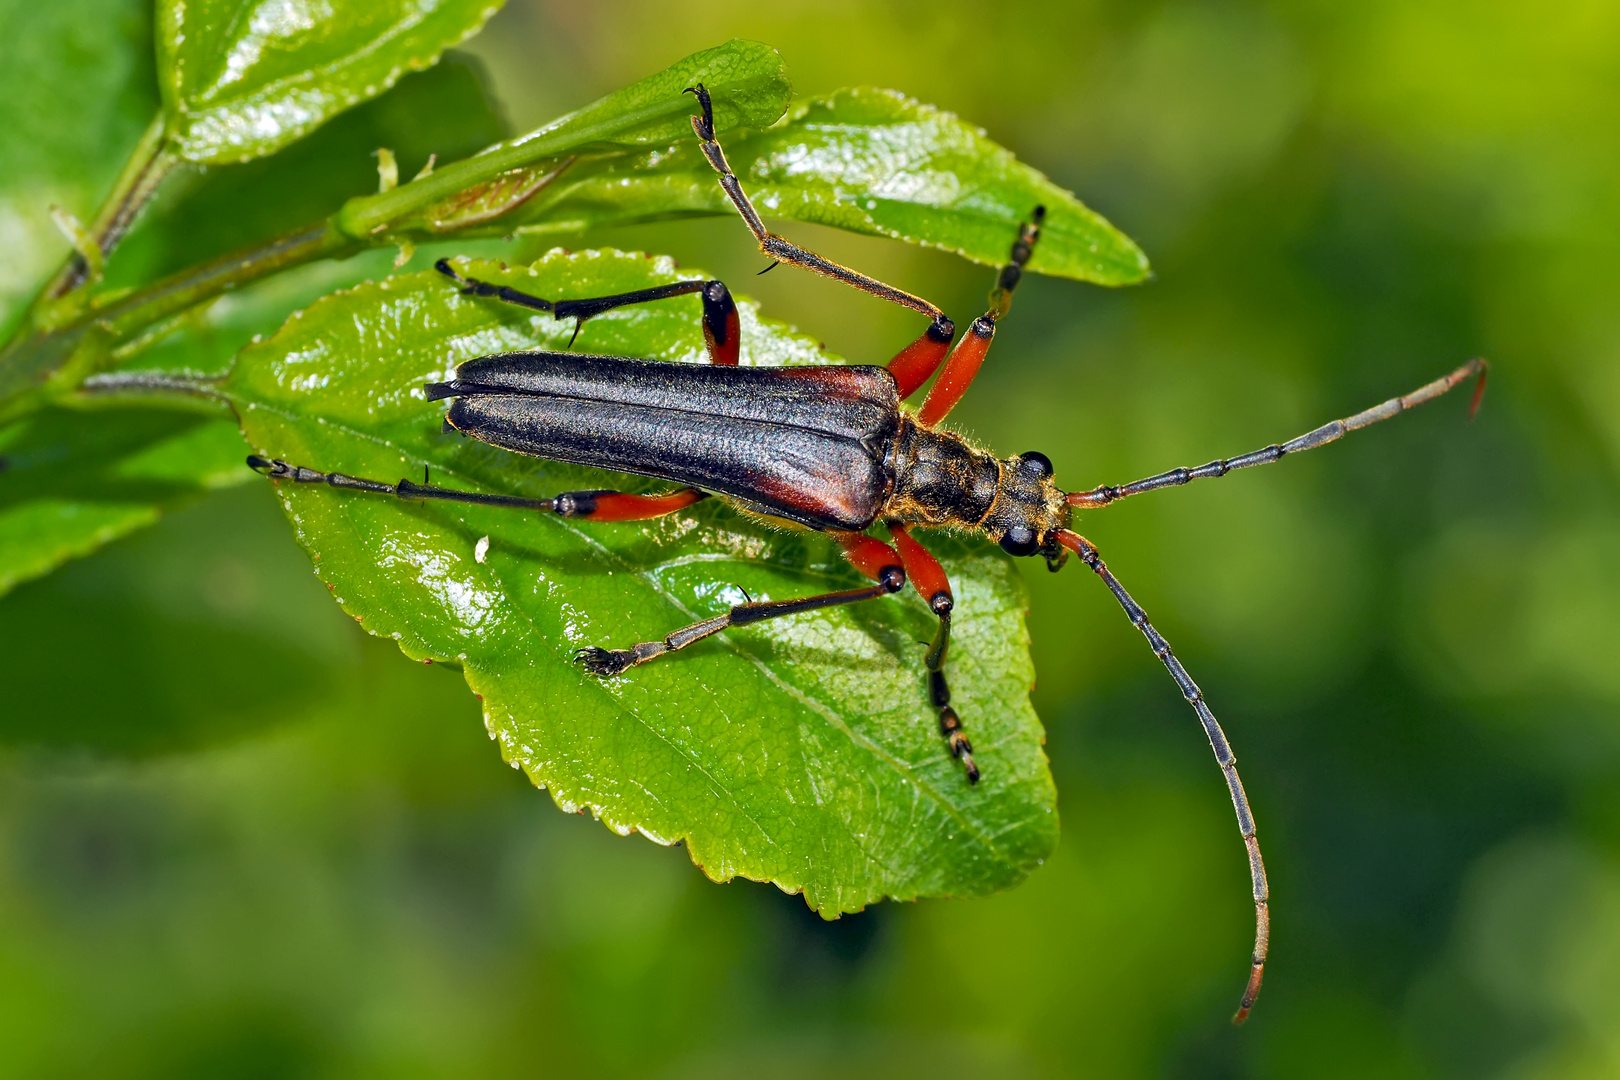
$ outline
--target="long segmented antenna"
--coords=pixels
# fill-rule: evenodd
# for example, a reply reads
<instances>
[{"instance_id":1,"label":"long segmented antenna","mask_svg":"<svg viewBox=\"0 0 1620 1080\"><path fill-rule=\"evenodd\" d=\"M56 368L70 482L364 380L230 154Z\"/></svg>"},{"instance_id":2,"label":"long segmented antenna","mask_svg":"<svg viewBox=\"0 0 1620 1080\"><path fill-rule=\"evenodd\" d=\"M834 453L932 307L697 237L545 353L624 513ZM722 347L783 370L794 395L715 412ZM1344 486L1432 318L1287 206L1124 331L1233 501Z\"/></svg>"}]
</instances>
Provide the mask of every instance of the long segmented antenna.
<instances>
[{"instance_id":1,"label":"long segmented antenna","mask_svg":"<svg viewBox=\"0 0 1620 1080\"><path fill-rule=\"evenodd\" d=\"M1267 881L1253 817L1236 765L1236 759L1220 725L1205 701L1201 691L1174 653L1165 638L1153 627L1146 614L1107 567L1094 545L1077 533L1064 529L1055 533L1059 542L1075 554L1102 580L1172 676L1186 700L1198 714L1226 780L1248 856L1256 918L1256 931L1248 982L1233 1020L1238 1025L1246 1019L1259 993L1269 942L1270 931Z\"/></svg>"},{"instance_id":2,"label":"long segmented antenna","mask_svg":"<svg viewBox=\"0 0 1620 1080\"><path fill-rule=\"evenodd\" d=\"M1286 455L1315 448L1336 441L1347 433L1383 421L1440 396L1473 376L1478 377L1468 411L1470 419L1477 411L1485 388L1488 366L1484 360L1476 357L1449 374L1401 397L1394 398L1347 418L1333 421L1283 444L1276 444L1229 459L1220 459L1195 468L1181 467L1123 485L1103 485L1089 491L1069 494L1066 499L1071 507L1100 508L1127 496L1185 484L1197 479L1222 476L1231 471L1257 465L1274 463Z\"/></svg>"}]
</instances>

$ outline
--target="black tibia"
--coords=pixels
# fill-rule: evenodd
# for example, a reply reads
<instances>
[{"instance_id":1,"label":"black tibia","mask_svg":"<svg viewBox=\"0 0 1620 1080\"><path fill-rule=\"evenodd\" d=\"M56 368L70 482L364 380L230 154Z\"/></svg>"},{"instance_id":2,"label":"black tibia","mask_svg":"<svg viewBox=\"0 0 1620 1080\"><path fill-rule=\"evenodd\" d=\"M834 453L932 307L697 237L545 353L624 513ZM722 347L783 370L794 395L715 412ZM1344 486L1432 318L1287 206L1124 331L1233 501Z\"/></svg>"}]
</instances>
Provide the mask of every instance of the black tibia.
<instances>
[{"instance_id":1,"label":"black tibia","mask_svg":"<svg viewBox=\"0 0 1620 1080\"><path fill-rule=\"evenodd\" d=\"M1450 373L1404 396L1391 399L1347 418L1331 422L1282 444L1275 444L1229 459L1219 459L1195 468L1181 467L1123 485L1103 485L1086 492L1069 494L1068 501L1071 506L1091 508L1101 507L1128 496L1185 484L1197 479L1223 476L1229 472L1253 466L1274 463L1289 454L1311 449L1336 441L1347 433L1383 421L1440 396L1471 377L1477 378L1468 416L1474 416L1484 389L1488 366L1483 359L1473 359Z\"/></svg>"},{"instance_id":2,"label":"black tibia","mask_svg":"<svg viewBox=\"0 0 1620 1080\"><path fill-rule=\"evenodd\" d=\"M1001 269L996 286L990 294L986 317L994 322L1005 316L1010 308L1012 294L1020 281L1025 267L1039 238L1041 225L1046 211L1044 206L1037 205L1033 210L1030 222L1020 224L1019 236L1012 246L1007 264Z\"/></svg>"},{"instance_id":3,"label":"black tibia","mask_svg":"<svg viewBox=\"0 0 1620 1080\"><path fill-rule=\"evenodd\" d=\"M441 259L434 265L437 270L455 280L464 295L493 298L524 307L551 313L556 320L576 319L575 337L586 320L616 308L698 293L703 303L704 324L720 345L728 344L729 321L736 311L735 304L725 284L718 280L690 280L609 296L552 301L505 286L466 277L455 270L448 259Z\"/></svg>"},{"instance_id":4,"label":"black tibia","mask_svg":"<svg viewBox=\"0 0 1620 1080\"><path fill-rule=\"evenodd\" d=\"M786 262L845 283L872 295L926 315L937 323L946 321L942 310L925 300L850 269L797 246L769 231L733 172L715 135L711 100L707 90L699 84L685 90L697 96L701 109L700 115L692 117L692 125L706 158L719 175L721 186L755 237L762 252L778 262Z\"/></svg>"},{"instance_id":5,"label":"black tibia","mask_svg":"<svg viewBox=\"0 0 1620 1080\"><path fill-rule=\"evenodd\" d=\"M1251 973L1233 1022L1240 1023L1246 1018L1259 992L1269 943L1268 887L1254 820L1236 765L1235 757L1220 725L1207 704L1200 689L1175 655L1166 639L1154 628L1144 611L1106 566L1094 545L1079 535L1065 530L1061 535L1064 543L1103 581L1132 622L1142 633L1200 719L1226 781L1248 857L1256 919L1256 936L1251 958Z\"/></svg>"},{"instance_id":6,"label":"black tibia","mask_svg":"<svg viewBox=\"0 0 1620 1080\"><path fill-rule=\"evenodd\" d=\"M660 641L639 643L629 649L609 650L593 646L578 650L574 658L593 674L602 677L617 676L630 668L683 648L730 627L740 626L798 613L865 601L900 591L906 585L905 573L898 567L887 567L880 571L880 583L866 588L823 594L791 600L750 603L733 606L728 612L689 625L673 632Z\"/></svg>"},{"instance_id":7,"label":"black tibia","mask_svg":"<svg viewBox=\"0 0 1620 1080\"><path fill-rule=\"evenodd\" d=\"M402 479L395 484L338 473L322 472L276 459L267 459L251 454L246 460L250 467L271 479L286 479L298 483L324 484L336 488L390 496L409 501L428 500L453 502L555 513L567 518L593 518L604 504L633 499L651 503L663 500L675 501L669 496L636 496L610 490L596 490L565 492L551 498L532 498L459 490ZM671 508L671 512L707 495L700 492L691 492L697 497ZM619 507L615 506L608 519L625 520Z\"/></svg>"}]
</instances>

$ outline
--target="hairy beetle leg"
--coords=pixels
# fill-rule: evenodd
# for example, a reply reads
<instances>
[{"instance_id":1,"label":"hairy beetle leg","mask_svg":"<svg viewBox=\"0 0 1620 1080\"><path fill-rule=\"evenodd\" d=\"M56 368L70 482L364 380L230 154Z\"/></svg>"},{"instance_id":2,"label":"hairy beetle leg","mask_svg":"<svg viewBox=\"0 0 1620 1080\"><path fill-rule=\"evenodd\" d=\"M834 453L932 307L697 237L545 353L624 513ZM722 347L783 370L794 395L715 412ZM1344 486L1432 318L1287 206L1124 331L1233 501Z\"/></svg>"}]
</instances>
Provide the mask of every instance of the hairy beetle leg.
<instances>
[{"instance_id":1,"label":"hairy beetle leg","mask_svg":"<svg viewBox=\"0 0 1620 1080\"><path fill-rule=\"evenodd\" d=\"M661 641L640 643L629 649L610 650L597 647L582 648L576 652L575 659L591 673L603 677L617 676L632 667L685 647L727 628L811 610L858 602L897 592L904 588L907 579L899 555L887 545L858 533L834 534L850 562L864 574L877 582L875 586L784 601L754 602L733 606L728 612L689 625L671 633Z\"/></svg>"}]
</instances>

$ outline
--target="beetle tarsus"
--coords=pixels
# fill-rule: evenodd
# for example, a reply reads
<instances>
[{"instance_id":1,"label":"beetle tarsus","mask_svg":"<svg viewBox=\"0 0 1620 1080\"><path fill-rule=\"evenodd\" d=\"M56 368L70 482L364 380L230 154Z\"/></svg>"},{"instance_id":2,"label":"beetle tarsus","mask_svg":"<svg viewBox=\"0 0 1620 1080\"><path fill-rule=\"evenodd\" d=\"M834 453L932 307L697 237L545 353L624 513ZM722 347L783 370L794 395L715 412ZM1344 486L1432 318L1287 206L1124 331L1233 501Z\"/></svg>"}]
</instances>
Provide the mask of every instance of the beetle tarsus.
<instances>
[{"instance_id":1,"label":"beetle tarsus","mask_svg":"<svg viewBox=\"0 0 1620 1080\"><path fill-rule=\"evenodd\" d=\"M463 276L453 268L448 257L435 262L435 269L454 280L458 284L461 295L479 298L494 298L505 302L535 310L552 313L555 307L552 301L505 286Z\"/></svg>"},{"instance_id":2,"label":"beetle tarsus","mask_svg":"<svg viewBox=\"0 0 1620 1080\"><path fill-rule=\"evenodd\" d=\"M279 459L266 459L257 455L248 455L247 462L249 467L271 479L290 479L297 483L326 483L336 487L351 487L375 482L359 481L340 473L325 473ZM366 490L379 489L387 485Z\"/></svg>"},{"instance_id":3,"label":"beetle tarsus","mask_svg":"<svg viewBox=\"0 0 1620 1080\"><path fill-rule=\"evenodd\" d=\"M973 757L971 741L963 734L960 720L954 709L947 705L940 708L939 725L941 733L945 738L952 756L962 761L970 784L976 784L981 776Z\"/></svg>"}]
</instances>

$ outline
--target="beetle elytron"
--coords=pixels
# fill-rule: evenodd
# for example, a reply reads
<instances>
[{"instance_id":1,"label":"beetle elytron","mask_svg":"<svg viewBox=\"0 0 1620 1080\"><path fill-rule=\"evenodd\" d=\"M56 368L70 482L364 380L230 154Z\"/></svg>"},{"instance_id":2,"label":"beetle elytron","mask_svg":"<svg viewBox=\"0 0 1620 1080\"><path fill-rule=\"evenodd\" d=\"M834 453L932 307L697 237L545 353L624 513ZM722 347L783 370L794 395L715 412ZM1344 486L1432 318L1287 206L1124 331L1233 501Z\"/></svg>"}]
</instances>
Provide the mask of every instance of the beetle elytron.
<instances>
[{"instance_id":1,"label":"beetle elytron","mask_svg":"<svg viewBox=\"0 0 1620 1080\"><path fill-rule=\"evenodd\" d=\"M1012 246L987 307L952 348L955 326L937 306L791 244L767 230L716 142L710 97L701 85L690 88L700 107L691 124L722 187L767 256L832 278L925 315L931 325L885 366L738 367L740 325L730 292L720 280L682 282L615 296L553 301L463 276L445 259L436 265L468 295L494 298L578 321L618 307L697 293L710 365L550 352L513 352L461 363L453 381L428 385L429 399L450 399L446 426L512 452L672 481L683 486L662 496L586 490L537 499L456 490L403 480L394 485L250 456L249 464L273 477L413 499L437 499L527 509L594 521L646 520L682 510L712 493L745 513L830 534L872 586L785 601L750 602L631 648L581 650L576 658L595 676L613 677L726 629L796 613L875 599L913 585L940 620L926 656L930 695L944 740L972 783L980 777L963 723L952 708L944 671L953 607L952 588L941 566L910 533L914 526L980 532L1014 556L1042 555L1054 571L1073 553L1103 581L1171 674L1204 726L1228 785L1249 859L1256 916L1251 972L1235 1020L1245 1018L1259 991L1269 939L1268 888L1255 828L1230 746L1195 682L1089 541L1068 527L1074 508L1100 508L1121 498L1281 459L1395 415L1477 376L1471 413L1484 387L1485 364L1476 359L1415 391L1280 444L1194 468L1179 468L1128 484L1068 494L1056 487L1051 461L1038 451L1000 459L939 426L974 380L1039 236L1044 210L1036 206ZM916 413L900 405L938 371L940 376ZM889 544L865 534L879 522L889 531Z\"/></svg>"}]
</instances>

